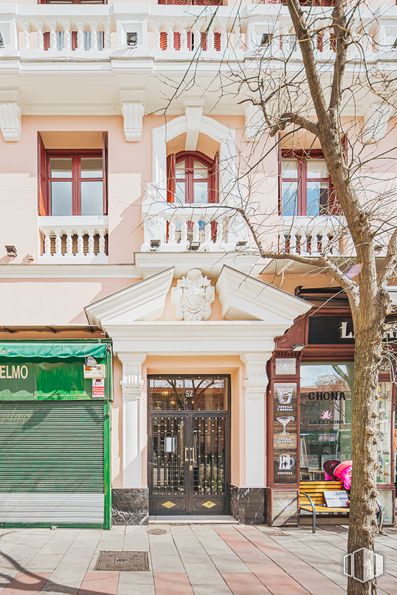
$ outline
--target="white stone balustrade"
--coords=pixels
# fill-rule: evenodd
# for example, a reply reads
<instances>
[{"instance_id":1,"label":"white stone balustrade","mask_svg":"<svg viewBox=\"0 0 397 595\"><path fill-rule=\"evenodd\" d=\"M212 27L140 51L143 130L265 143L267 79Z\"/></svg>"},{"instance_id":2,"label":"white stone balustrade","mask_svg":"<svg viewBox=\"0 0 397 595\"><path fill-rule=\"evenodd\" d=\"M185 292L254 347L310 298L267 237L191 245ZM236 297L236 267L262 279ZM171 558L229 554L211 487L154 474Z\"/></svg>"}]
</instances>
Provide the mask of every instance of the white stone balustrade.
<instances>
[{"instance_id":1,"label":"white stone balustrade","mask_svg":"<svg viewBox=\"0 0 397 595\"><path fill-rule=\"evenodd\" d=\"M348 248L346 240L346 236L343 232L342 218L334 216L320 216L316 217L280 217L281 221L279 235L279 253L299 254L303 256L314 256L322 254L333 256L347 255Z\"/></svg>"},{"instance_id":2,"label":"white stone balustrade","mask_svg":"<svg viewBox=\"0 0 397 595\"><path fill-rule=\"evenodd\" d=\"M111 35L112 25L110 19L105 19L93 18L89 20L84 20L81 16L74 19L68 19L64 18L60 20L56 19L52 20L42 19L36 17L22 23L18 23L20 31L22 27L22 35L19 35L19 50L44 51L61 53L76 52L95 52L111 49Z\"/></svg>"},{"instance_id":3,"label":"white stone balustrade","mask_svg":"<svg viewBox=\"0 0 397 595\"><path fill-rule=\"evenodd\" d=\"M196 243L195 249L203 252L234 251L238 242L245 242L240 249L248 248L249 240L248 229L245 224L233 210L225 207L214 205L202 206L173 206L165 205L161 211L157 208L155 213L149 211L144 217L144 243L141 251L180 252L192 249L192 243Z\"/></svg>"},{"instance_id":4,"label":"white stone balustrade","mask_svg":"<svg viewBox=\"0 0 397 595\"><path fill-rule=\"evenodd\" d=\"M58 262L64 262L73 263L77 262L92 263L107 263L107 236L108 230L107 217L97 216L46 216L39 218L39 226L42 247L40 261L49 263Z\"/></svg>"},{"instance_id":5,"label":"white stone balustrade","mask_svg":"<svg viewBox=\"0 0 397 595\"><path fill-rule=\"evenodd\" d=\"M292 33L292 27L287 7L272 3L248 4L244 6L196 6L140 4L74 5L61 4L39 5L17 3L0 10L0 29L4 47L0 49L0 56L12 52L28 52L32 57L45 51L59 54L76 55L80 52L86 57L96 56L99 51L109 60L114 51L118 60L145 55L162 60L167 54L192 56L196 53L213 60L224 58L226 53L229 59L236 59L269 49L268 55L278 57L287 55L300 60L300 53ZM363 9L355 26L359 32L364 28L366 35L361 38L367 57L381 53L394 56L397 51L395 44L397 33L397 7L390 7L385 14ZM332 39L325 29L313 43L318 59L329 59L334 53ZM317 12L324 18L331 14L332 8L319 7L310 9L313 15ZM350 51L353 58L361 54L352 47Z\"/></svg>"}]
</instances>

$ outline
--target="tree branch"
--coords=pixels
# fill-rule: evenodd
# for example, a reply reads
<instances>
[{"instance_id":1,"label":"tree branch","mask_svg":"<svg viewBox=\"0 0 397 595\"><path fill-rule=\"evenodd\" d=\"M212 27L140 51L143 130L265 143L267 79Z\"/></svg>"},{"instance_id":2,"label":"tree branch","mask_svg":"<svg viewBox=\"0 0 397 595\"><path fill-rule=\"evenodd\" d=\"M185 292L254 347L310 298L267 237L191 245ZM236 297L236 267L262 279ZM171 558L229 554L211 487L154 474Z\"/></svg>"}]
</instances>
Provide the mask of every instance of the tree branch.
<instances>
[{"instance_id":1,"label":"tree branch","mask_svg":"<svg viewBox=\"0 0 397 595\"><path fill-rule=\"evenodd\" d=\"M347 53L347 41L348 33L345 10L344 10L342 2L336 2L332 16L332 26L336 41L336 52L333 76L329 106L330 109L336 109L340 103L341 95L341 84L345 70Z\"/></svg>"},{"instance_id":2,"label":"tree branch","mask_svg":"<svg viewBox=\"0 0 397 595\"><path fill-rule=\"evenodd\" d=\"M318 128L317 123L313 122L307 118L292 112L285 112L279 117L278 122L271 127L269 134L270 137L274 137L278 132L284 130L288 124L295 124L305 129L311 133L316 136L318 135Z\"/></svg>"},{"instance_id":3,"label":"tree branch","mask_svg":"<svg viewBox=\"0 0 397 595\"><path fill-rule=\"evenodd\" d=\"M300 5L298 0L288 0L288 7L293 24L300 46L301 52L311 96L316 112L318 120L327 119L327 112L325 98L323 92L323 86L320 80L316 66L316 62L313 50L311 37Z\"/></svg>"}]
</instances>

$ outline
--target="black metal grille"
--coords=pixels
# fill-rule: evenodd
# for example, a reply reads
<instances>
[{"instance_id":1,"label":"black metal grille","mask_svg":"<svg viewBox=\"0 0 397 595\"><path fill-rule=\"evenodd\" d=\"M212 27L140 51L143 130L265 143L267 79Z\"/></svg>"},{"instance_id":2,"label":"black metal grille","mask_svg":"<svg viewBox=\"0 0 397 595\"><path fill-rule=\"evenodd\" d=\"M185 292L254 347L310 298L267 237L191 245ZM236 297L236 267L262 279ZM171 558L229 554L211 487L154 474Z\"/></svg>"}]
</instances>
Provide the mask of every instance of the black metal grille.
<instances>
[{"instance_id":1,"label":"black metal grille","mask_svg":"<svg viewBox=\"0 0 397 595\"><path fill-rule=\"evenodd\" d=\"M217 417L193 417L193 439L195 458L194 465L193 486L194 494L201 495L223 495L225 492L225 417L221 416Z\"/></svg>"},{"instance_id":2,"label":"black metal grille","mask_svg":"<svg viewBox=\"0 0 397 595\"><path fill-rule=\"evenodd\" d=\"M153 494L158 495L167 495L171 496L184 495L185 489L185 473L184 469L185 461L185 453L184 418L173 417L153 416L152 421L152 484Z\"/></svg>"}]
</instances>

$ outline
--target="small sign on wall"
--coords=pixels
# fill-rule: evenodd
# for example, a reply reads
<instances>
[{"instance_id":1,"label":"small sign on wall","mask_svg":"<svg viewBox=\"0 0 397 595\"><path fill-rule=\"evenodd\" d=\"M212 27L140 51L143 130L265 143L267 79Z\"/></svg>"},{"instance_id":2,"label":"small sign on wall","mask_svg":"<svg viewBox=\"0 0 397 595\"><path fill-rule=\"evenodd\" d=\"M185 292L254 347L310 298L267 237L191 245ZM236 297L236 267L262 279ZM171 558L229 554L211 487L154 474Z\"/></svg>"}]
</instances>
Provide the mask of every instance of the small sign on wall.
<instances>
[{"instance_id":1,"label":"small sign on wall","mask_svg":"<svg viewBox=\"0 0 397 595\"><path fill-rule=\"evenodd\" d=\"M93 378L92 381L92 398L104 398L105 396L105 382L103 378Z\"/></svg>"},{"instance_id":2,"label":"small sign on wall","mask_svg":"<svg viewBox=\"0 0 397 595\"><path fill-rule=\"evenodd\" d=\"M276 375L296 375L296 358L275 358L275 371Z\"/></svg>"},{"instance_id":3,"label":"small sign on wall","mask_svg":"<svg viewBox=\"0 0 397 595\"><path fill-rule=\"evenodd\" d=\"M106 368L104 364L101 364L87 365L87 362L84 366L84 379L101 379L105 378L105 372Z\"/></svg>"}]
</instances>

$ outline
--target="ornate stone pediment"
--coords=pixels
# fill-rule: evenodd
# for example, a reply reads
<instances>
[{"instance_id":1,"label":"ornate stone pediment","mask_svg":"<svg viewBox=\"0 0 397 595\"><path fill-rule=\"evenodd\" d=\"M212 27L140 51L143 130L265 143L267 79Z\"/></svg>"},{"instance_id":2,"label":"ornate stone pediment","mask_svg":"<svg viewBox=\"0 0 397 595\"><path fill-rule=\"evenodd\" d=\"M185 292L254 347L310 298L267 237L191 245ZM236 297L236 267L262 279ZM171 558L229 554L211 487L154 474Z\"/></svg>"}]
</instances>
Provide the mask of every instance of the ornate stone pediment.
<instances>
[{"instance_id":1,"label":"ornate stone pediment","mask_svg":"<svg viewBox=\"0 0 397 595\"><path fill-rule=\"evenodd\" d=\"M211 315L211 305L214 301L215 295L215 291L211 284L210 280L198 269L192 269L187 274L178 281L176 286L172 291L172 301L176 308L176 316L177 320L203 321L209 319Z\"/></svg>"}]
</instances>

